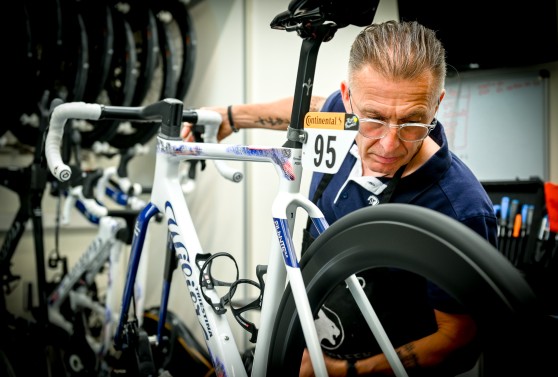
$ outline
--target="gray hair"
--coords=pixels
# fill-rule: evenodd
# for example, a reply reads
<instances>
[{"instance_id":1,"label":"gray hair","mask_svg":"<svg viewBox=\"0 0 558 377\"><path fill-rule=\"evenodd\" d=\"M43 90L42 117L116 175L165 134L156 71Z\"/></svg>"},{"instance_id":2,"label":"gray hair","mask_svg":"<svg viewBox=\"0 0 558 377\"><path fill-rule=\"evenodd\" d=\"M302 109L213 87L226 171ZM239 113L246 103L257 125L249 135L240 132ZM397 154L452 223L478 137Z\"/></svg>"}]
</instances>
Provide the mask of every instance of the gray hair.
<instances>
[{"instance_id":1,"label":"gray hair","mask_svg":"<svg viewBox=\"0 0 558 377\"><path fill-rule=\"evenodd\" d=\"M445 49L433 30L427 28L416 22L399 22L391 20L383 23L370 25L361 31L354 41L350 51L349 66L349 81L355 72L368 65L385 77L408 80L417 78L426 71L430 71L439 92L431 94L438 96L444 87L446 72Z\"/></svg>"}]
</instances>

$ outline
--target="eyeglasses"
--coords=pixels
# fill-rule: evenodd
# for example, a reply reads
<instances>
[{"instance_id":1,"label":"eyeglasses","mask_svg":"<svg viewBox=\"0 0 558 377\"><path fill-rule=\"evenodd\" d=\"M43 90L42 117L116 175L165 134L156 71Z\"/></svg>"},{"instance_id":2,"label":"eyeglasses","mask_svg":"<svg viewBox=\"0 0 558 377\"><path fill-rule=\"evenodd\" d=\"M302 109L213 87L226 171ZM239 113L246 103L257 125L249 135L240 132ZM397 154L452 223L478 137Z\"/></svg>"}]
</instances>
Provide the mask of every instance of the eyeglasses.
<instances>
[{"instance_id":1,"label":"eyeglasses","mask_svg":"<svg viewBox=\"0 0 558 377\"><path fill-rule=\"evenodd\" d=\"M432 124L414 123L406 123L398 125L392 125L386 122L377 119L367 118L359 118L359 133L363 136L369 139L380 139L385 137L388 133L390 128L397 128L397 135L401 140L409 142L418 142L424 140L436 125L437 121L435 117L431 123Z\"/></svg>"},{"instance_id":2,"label":"eyeglasses","mask_svg":"<svg viewBox=\"0 0 558 377\"><path fill-rule=\"evenodd\" d=\"M411 142L418 142L424 140L436 126L437 122L435 117L430 124L419 123L415 122L396 125L380 120L371 118L359 118L359 133L366 138L375 140L384 138L389 132L390 128L397 128L397 135L402 141ZM349 100L352 112L354 113L352 104L351 93L349 89Z\"/></svg>"}]
</instances>

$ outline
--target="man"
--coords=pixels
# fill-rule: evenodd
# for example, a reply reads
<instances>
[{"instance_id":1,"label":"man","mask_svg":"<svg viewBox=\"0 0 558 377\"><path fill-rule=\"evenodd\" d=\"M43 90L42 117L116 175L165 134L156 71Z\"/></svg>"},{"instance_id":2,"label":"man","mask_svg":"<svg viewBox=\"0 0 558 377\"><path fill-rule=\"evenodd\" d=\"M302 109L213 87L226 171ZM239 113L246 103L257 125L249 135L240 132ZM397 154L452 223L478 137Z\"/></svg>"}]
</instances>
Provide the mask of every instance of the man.
<instances>
[{"instance_id":1,"label":"man","mask_svg":"<svg viewBox=\"0 0 558 377\"><path fill-rule=\"evenodd\" d=\"M343 216L361 207L390 202L415 204L439 211L465 224L496 246L497 225L490 199L469 168L451 152L442 125L434 118L445 93L444 85L446 73L445 50L433 31L415 22L388 22L367 26L357 37L352 46L349 61L348 81L341 83L340 90L326 98L314 97L310 111L348 112L360 116L360 127L353 146L338 172L332 177L316 202L330 225ZM403 364L411 375L438 376L453 376L472 367L478 355L475 342L477 333L475 322L454 300L432 284L409 272L392 269L375 269L359 275L380 317ZM322 347L326 356L326 365L330 376L364 375L388 375L393 373L385 357L367 329L354 319L353 312L342 299L344 287L338 287L336 299L327 300L320 312L339 319L336 325L345 335L344 340L337 344L334 336L323 337ZM242 128L286 129L291 111L292 97L269 103L237 105L226 108L211 108L222 113L224 121L219 130L219 140ZM313 371L307 352L303 357L300 376L313 376ZM310 187L310 197L314 198L324 174L314 173ZM190 138L189 128L184 127L183 138ZM310 229L311 236L317 237L316 229Z\"/></svg>"}]
</instances>

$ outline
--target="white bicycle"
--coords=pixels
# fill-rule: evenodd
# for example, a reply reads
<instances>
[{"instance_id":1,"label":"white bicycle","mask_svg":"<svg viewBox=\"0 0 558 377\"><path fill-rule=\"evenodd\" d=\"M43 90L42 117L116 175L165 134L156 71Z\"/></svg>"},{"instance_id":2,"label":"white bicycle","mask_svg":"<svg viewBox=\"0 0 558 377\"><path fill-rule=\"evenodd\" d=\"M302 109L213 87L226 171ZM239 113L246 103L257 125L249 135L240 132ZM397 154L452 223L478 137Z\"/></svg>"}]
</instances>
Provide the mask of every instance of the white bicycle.
<instances>
[{"instance_id":1,"label":"white bicycle","mask_svg":"<svg viewBox=\"0 0 558 377\"><path fill-rule=\"evenodd\" d=\"M161 123L157 141L156 164L150 201L137 218L118 325L114 337L114 347L133 355L129 373L136 375L153 375L159 372L153 362L152 351L164 343L160 329L155 337L149 337L129 315L133 287L150 219L161 212L168 230L168 253L176 256L177 265L183 273L192 304L191 315L198 318L216 374L222 376L297 376L303 350L307 347L316 376L328 376L314 320L327 295L344 280L397 376L408 376L404 368L354 274L371 268L388 266L407 270L423 276L460 300L478 320L480 327L489 331L506 328L514 321L517 313L531 308L535 299L531 290L518 271L487 242L467 227L437 212L413 205L389 204L359 210L328 226L320 210L303 194L299 192L304 160L318 160L316 149L310 143L309 132L302 127L309 108L315 65L320 44L331 39L338 28L348 25L325 7L295 8L276 16L271 27L296 32L303 38L291 125L287 133L287 141L282 147L219 144L213 141L221 120L218 114L205 110L184 110L182 101L170 98L145 107L123 107L81 103L68 103L58 106L52 114L46 145L47 161L52 174L60 180L69 180L70 172L60 159L60 142L65 122L70 119L118 119ZM200 243L181 187L179 165L183 160L206 159L221 163L228 160L270 163L280 177L278 191L272 206L270 225L276 230L270 246L268 265L257 272L258 282L234 277L233 282L225 282L213 273L211 265L222 259L235 259L225 253L207 254ZM305 210L321 234L299 261L292 237L297 209ZM229 307L242 327L250 332L255 349L251 366L247 371L225 313ZM179 137L183 121L206 125L205 143L185 142ZM260 295L255 301L241 307L231 305L238 284L250 284L260 289ZM251 309L260 309L260 328L244 318L244 312ZM230 179L239 181L241 174L220 163L220 172ZM164 324L168 290L163 290L161 302L159 328ZM337 136L341 139L351 138L345 129L329 132L325 137ZM349 127L356 118L342 114ZM342 151L333 149L342 160ZM224 295L218 290L225 286Z\"/></svg>"},{"instance_id":2,"label":"white bicycle","mask_svg":"<svg viewBox=\"0 0 558 377\"><path fill-rule=\"evenodd\" d=\"M61 226L70 223L73 210L77 209L88 221L98 226L98 231L76 263L65 273L48 296L48 318L51 323L64 330L68 339L67 344L61 343L66 348L64 358L66 366L72 374L106 370L104 361L111 351L115 325L118 319L119 301L115 285L125 266L123 256L124 247L131 244L133 224L139 212L147 204L136 195L125 194L119 186L112 185L108 180L112 177L126 187L129 180L117 176L115 169L110 167L81 174L83 178L80 182L66 189L64 204L61 219ZM136 312L143 313L143 300L146 278L146 269L143 265L139 277L136 281L134 298ZM100 205L106 194L122 206L121 208L113 209ZM48 259L51 267L58 265L59 259L54 256ZM93 199L92 186L96 186L97 194ZM106 285L99 291L98 283ZM98 195L100 191L104 192L103 198Z\"/></svg>"}]
</instances>

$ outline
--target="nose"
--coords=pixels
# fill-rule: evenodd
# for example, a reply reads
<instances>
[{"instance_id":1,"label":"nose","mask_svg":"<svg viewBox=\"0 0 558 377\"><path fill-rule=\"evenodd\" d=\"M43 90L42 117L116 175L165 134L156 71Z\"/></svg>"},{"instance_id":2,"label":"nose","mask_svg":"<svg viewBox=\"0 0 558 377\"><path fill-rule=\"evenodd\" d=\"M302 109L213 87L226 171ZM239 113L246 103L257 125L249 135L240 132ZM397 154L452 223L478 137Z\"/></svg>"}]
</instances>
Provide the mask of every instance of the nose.
<instances>
[{"instance_id":1,"label":"nose","mask_svg":"<svg viewBox=\"0 0 558 377\"><path fill-rule=\"evenodd\" d=\"M385 150L388 151L396 149L400 144L401 142L398 135L398 128L396 127L390 127L389 131L383 138L379 140Z\"/></svg>"}]
</instances>

